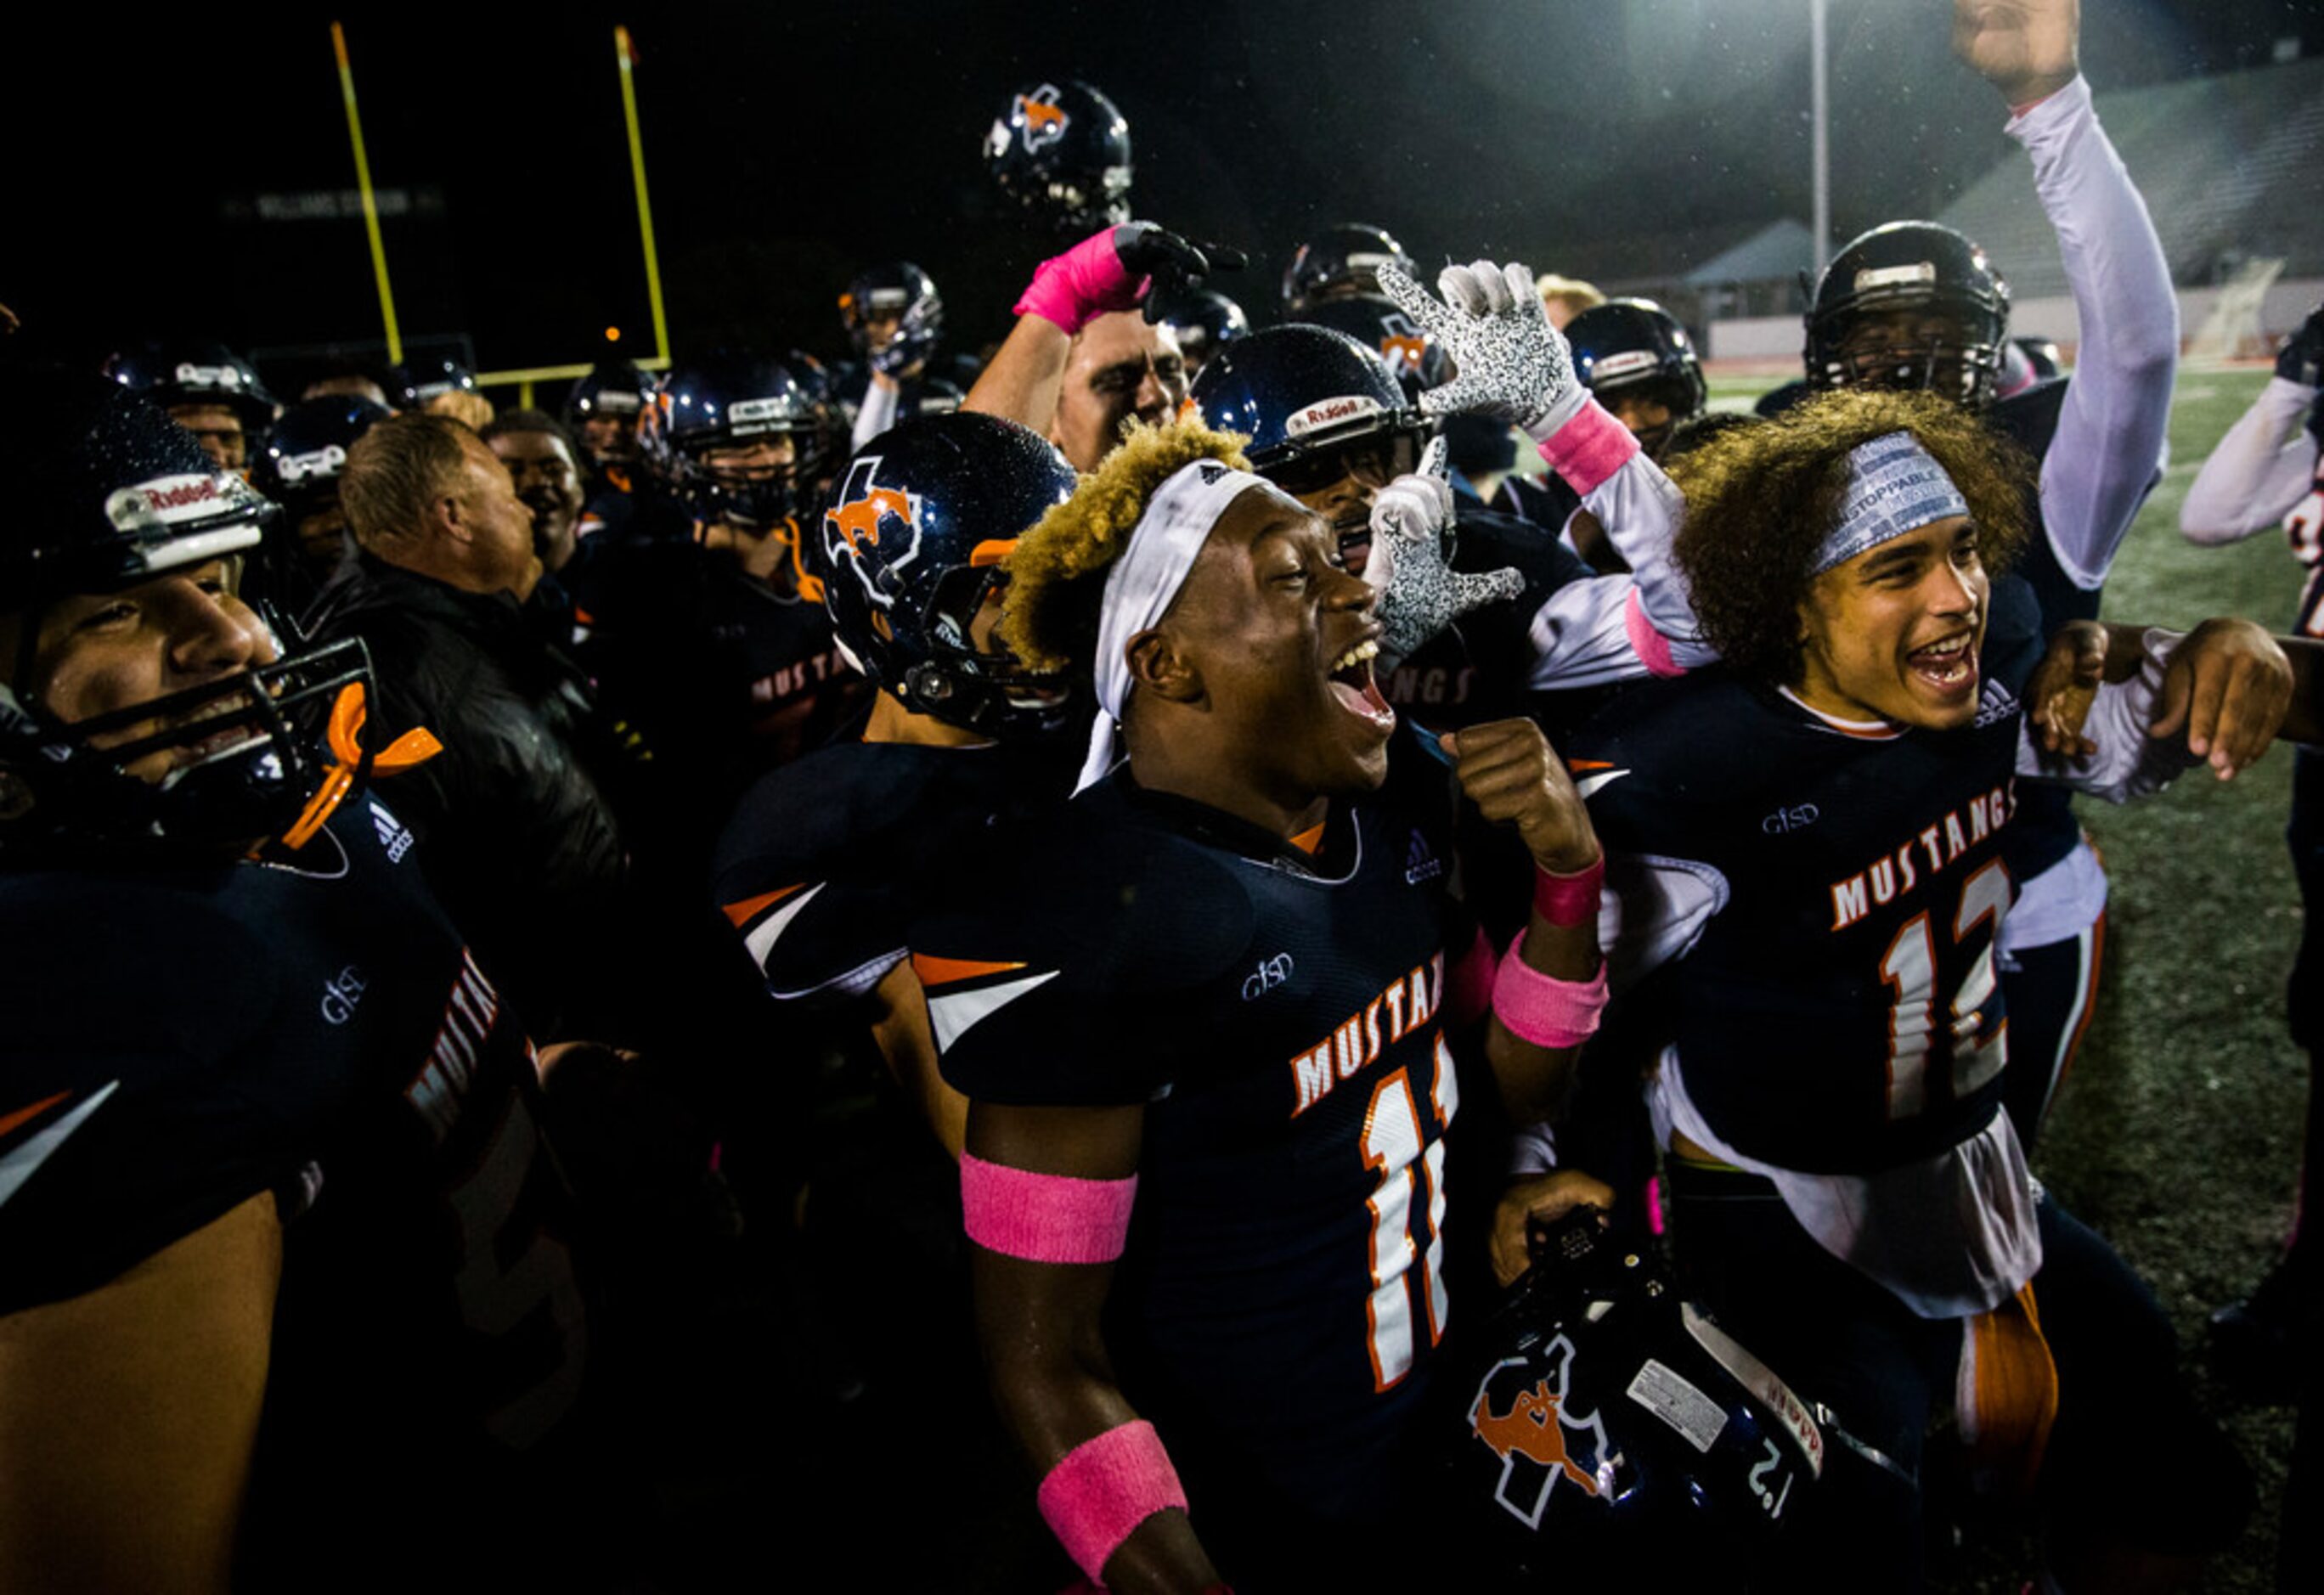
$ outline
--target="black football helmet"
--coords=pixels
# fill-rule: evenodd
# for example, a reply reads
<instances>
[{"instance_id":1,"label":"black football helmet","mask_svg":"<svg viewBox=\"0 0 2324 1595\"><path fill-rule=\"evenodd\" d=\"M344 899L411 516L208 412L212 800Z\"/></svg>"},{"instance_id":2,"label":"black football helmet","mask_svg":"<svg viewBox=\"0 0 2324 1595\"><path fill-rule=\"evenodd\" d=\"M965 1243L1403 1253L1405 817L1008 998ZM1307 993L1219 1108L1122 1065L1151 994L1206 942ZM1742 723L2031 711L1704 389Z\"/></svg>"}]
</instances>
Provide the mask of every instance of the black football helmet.
<instances>
[{"instance_id":1,"label":"black football helmet","mask_svg":"<svg viewBox=\"0 0 2324 1595\"><path fill-rule=\"evenodd\" d=\"M998 565L1019 536L1073 493L1078 477L1055 447L1019 424L981 413L959 412L909 419L868 443L850 462L822 517L818 552L825 599L840 643L862 674L915 710L998 739L1055 732L1071 716L1074 696L1065 678L1028 670L1005 652L981 652L971 641L971 625L1001 574Z\"/></svg>"},{"instance_id":2,"label":"black football helmet","mask_svg":"<svg viewBox=\"0 0 2324 1595\"><path fill-rule=\"evenodd\" d=\"M478 385L474 372L450 357L420 358L390 367L388 390L391 405L402 413L424 409L432 401L452 392L474 392Z\"/></svg>"},{"instance_id":3,"label":"black football helmet","mask_svg":"<svg viewBox=\"0 0 2324 1595\"><path fill-rule=\"evenodd\" d=\"M1804 354L1807 381L1818 390L1857 386L1933 391L1978 410L1992 401L2006 336L2010 290L1978 245L1951 228L1927 222L1896 222L1875 228L1849 243L1827 265L1810 293ZM1932 323L1941 323L1946 329L1932 337ZM1891 328L1890 318L1906 318Z\"/></svg>"},{"instance_id":4,"label":"black football helmet","mask_svg":"<svg viewBox=\"0 0 2324 1595\"><path fill-rule=\"evenodd\" d=\"M871 343L870 323L890 316L899 320L892 339L908 346L897 352L899 367L925 358L933 350L943 330L944 299L928 275L914 263L899 261L873 265L857 275L838 300L842 319L857 355L868 359L884 351Z\"/></svg>"},{"instance_id":5,"label":"black football helmet","mask_svg":"<svg viewBox=\"0 0 2324 1595\"><path fill-rule=\"evenodd\" d=\"M255 439L273 419L277 406L253 364L220 343L190 342L182 344L155 344L114 356L106 373L121 385L147 397L164 409L181 405L220 404L235 411L247 434Z\"/></svg>"},{"instance_id":6,"label":"black football helmet","mask_svg":"<svg viewBox=\"0 0 2324 1595\"><path fill-rule=\"evenodd\" d=\"M1369 224L1334 225L1312 241L1301 244L1284 273L1282 291L1286 309L1296 313L1310 308L1318 300L1346 293L1379 294L1378 267L1395 262L1409 275L1418 277L1418 267L1399 243L1385 230Z\"/></svg>"},{"instance_id":7,"label":"black football helmet","mask_svg":"<svg viewBox=\"0 0 2324 1595\"><path fill-rule=\"evenodd\" d=\"M1134 172L1128 122L1107 95L1086 84L1070 80L1052 80L1028 85L1012 95L1006 109L992 123L984 143L985 167L1004 195L1063 236L1077 238L1130 220L1130 190Z\"/></svg>"},{"instance_id":8,"label":"black football helmet","mask_svg":"<svg viewBox=\"0 0 2324 1595\"><path fill-rule=\"evenodd\" d=\"M665 376L645 432L647 452L655 467L702 525L724 524L765 533L807 517L829 441L828 421L812 392L781 364L742 352L720 351L702 359L676 364ZM712 465L706 457L714 451L751 448L761 441L789 448L791 458L771 466Z\"/></svg>"},{"instance_id":9,"label":"black football helmet","mask_svg":"<svg viewBox=\"0 0 2324 1595\"><path fill-rule=\"evenodd\" d=\"M1288 318L1296 323L1328 327L1346 333L1360 342L1375 348L1395 374L1416 409L1422 392L1449 381L1453 373L1452 360L1443 347L1393 302L1375 293L1357 292L1310 302Z\"/></svg>"},{"instance_id":10,"label":"black football helmet","mask_svg":"<svg viewBox=\"0 0 2324 1595\"><path fill-rule=\"evenodd\" d=\"M368 659L358 641L281 655L279 641L290 633L263 605L254 604L279 641L275 659L161 696L67 723L41 699L41 618L60 599L126 587L223 559L233 575L261 543L276 509L235 474L219 470L190 437L149 401L96 379L18 368L0 376L0 461L15 491L13 512L0 526L0 604L17 618L19 643L0 683L0 862L15 868L106 858L160 858L245 846L292 825L323 784L323 726L349 687L369 688ZM157 780L131 770L165 755ZM366 755L351 772L357 780L369 770Z\"/></svg>"},{"instance_id":11,"label":"black football helmet","mask_svg":"<svg viewBox=\"0 0 2324 1595\"><path fill-rule=\"evenodd\" d=\"M1465 1539L1516 1588L1558 1588L1582 1575L1614 1575L1628 1588L1779 1589L1772 1555L1821 1479L1826 1437L1816 1414L1774 1373L1679 1295L1654 1242L1619 1240L1584 1209L1544 1237L1535 1262L1472 1345L1469 1362L1450 1383L1449 1426L1438 1447L1455 1508L1467 1518Z\"/></svg>"},{"instance_id":12,"label":"black football helmet","mask_svg":"<svg viewBox=\"0 0 2324 1595\"><path fill-rule=\"evenodd\" d=\"M1320 490L1347 474L1351 455L1371 456L1383 481L1411 470L1430 429L1388 364L1375 351L1343 332L1312 325L1294 324L1260 330L1227 346L1206 364L1188 395L1206 426L1248 436L1247 453L1256 471L1294 493Z\"/></svg>"},{"instance_id":13,"label":"black football helmet","mask_svg":"<svg viewBox=\"0 0 2324 1595\"><path fill-rule=\"evenodd\" d=\"M657 383L631 360L622 358L599 362L575 382L565 401L563 419L567 427L586 444L596 463L620 463L636 457L640 424L656 399ZM602 447L589 440L588 422L620 421L612 447Z\"/></svg>"},{"instance_id":14,"label":"black football helmet","mask_svg":"<svg viewBox=\"0 0 2324 1595\"><path fill-rule=\"evenodd\" d=\"M294 517L310 513L337 500L338 480L345 471L347 451L374 423L391 417L388 410L357 396L332 396L300 401L287 408L273 427L253 472L254 484Z\"/></svg>"},{"instance_id":15,"label":"black football helmet","mask_svg":"<svg viewBox=\"0 0 2324 1595\"><path fill-rule=\"evenodd\" d=\"M1707 401L1707 390L1696 350L1683 323L1653 300L1625 297L1581 311L1564 327L1577 375L1601 402L1610 403L1616 395L1636 395L1659 401L1671 412L1669 420L1640 437L1646 454L1658 459L1674 428L1703 413Z\"/></svg>"},{"instance_id":16,"label":"black football helmet","mask_svg":"<svg viewBox=\"0 0 2324 1595\"><path fill-rule=\"evenodd\" d=\"M1247 316L1240 305L1224 294L1210 288L1190 288L1173 293L1157 290L1161 295L1157 307L1159 323L1173 329L1190 373L1195 373L1225 344L1247 335L1250 329Z\"/></svg>"}]
</instances>

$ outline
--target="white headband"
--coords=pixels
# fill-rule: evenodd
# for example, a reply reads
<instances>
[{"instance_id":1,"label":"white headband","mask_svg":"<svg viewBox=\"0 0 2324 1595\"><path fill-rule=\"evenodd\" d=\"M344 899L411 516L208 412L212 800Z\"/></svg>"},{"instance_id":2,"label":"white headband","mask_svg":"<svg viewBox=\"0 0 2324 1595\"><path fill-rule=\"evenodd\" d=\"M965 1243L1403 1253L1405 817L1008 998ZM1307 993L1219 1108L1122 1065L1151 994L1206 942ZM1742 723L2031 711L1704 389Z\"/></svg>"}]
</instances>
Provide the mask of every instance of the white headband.
<instances>
[{"instance_id":1,"label":"white headband","mask_svg":"<svg viewBox=\"0 0 2324 1595\"><path fill-rule=\"evenodd\" d=\"M1823 542L1811 574L1818 576L1877 546L1943 519L1969 513L1967 502L1941 466L1908 431L1880 436L1857 447L1849 455L1849 477L1837 525Z\"/></svg>"},{"instance_id":2,"label":"white headband","mask_svg":"<svg viewBox=\"0 0 2324 1595\"><path fill-rule=\"evenodd\" d=\"M1076 793L1101 779L1113 762L1113 735L1132 687L1126 649L1136 636L1157 624L1174 602L1211 530L1233 500L1251 487L1268 487L1262 478L1206 457L1178 469L1156 491L1132 530L1124 550L1108 573L1102 603L1094 670L1098 713L1092 726L1087 754L1075 788Z\"/></svg>"}]
</instances>

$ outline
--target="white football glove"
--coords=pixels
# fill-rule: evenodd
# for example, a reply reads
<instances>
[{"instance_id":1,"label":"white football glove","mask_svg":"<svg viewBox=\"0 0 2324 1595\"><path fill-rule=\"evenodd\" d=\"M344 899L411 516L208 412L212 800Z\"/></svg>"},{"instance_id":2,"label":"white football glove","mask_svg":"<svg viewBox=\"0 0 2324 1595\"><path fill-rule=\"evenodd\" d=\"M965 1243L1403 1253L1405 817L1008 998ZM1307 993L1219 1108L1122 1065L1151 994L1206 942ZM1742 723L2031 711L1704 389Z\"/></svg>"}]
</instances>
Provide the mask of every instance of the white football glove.
<instances>
[{"instance_id":1,"label":"white football glove","mask_svg":"<svg viewBox=\"0 0 2324 1595\"><path fill-rule=\"evenodd\" d=\"M1479 574L1453 572L1445 562L1446 539L1455 519L1444 439L1431 440L1415 473L1397 477L1378 493L1370 515L1372 540L1362 578L1379 594L1375 614L1384 629L1376 669L1389 671L1462 615L1489 603L1516 598L1524 589L1523 576L1512 567Z\"/></svg>"},{"instance_id":2,"label":"white football glove","mask_svg":"<svg viewBox=\"0 0 2324 1595\"><path fill-rule=\"evenodd\" d=\"M1539 443L1553 435L1580 410L1590 394L1575 374L1569 345L1552 325L1526 266L1480 260L1465 266L1448 266L1438 277L1441 303L1391 263L1379 268L1381 290L1449 351L1459 370L1456 378L1421 395L1422 410L1430 418L1455 412L1487 414L1517 425Z\"/></svg>"}]
</instances>

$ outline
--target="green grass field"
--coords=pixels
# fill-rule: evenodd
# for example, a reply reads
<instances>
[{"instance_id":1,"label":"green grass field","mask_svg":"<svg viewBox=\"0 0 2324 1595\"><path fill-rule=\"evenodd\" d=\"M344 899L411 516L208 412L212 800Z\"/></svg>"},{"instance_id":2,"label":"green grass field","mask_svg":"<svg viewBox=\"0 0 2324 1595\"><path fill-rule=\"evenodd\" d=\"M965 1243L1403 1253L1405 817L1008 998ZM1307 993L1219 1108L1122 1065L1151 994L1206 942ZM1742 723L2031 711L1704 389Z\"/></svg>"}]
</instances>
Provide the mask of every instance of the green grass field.
<instances>
[{"instance_id":1,"label":"green grass field","mask_svg":"<svg viewBox=\"0 0 2324 1595\"><path fill-rule=\"evenodd\" d=\"M2071 1210L2107 1236L2155 1288L2187 1344L2189 1377L2209 1390L2196 1353L2208 1312L2241 1295L2267 1267L2287 1227L2301 1144L2307 1065L2285 1037L2282 991L2301 919L2282 836L2292 762L2286 748L2226 784L2196 771L2161 797L2126 808L2085 803L2084 823L2104 853L2112 881L2104 988L2096 1018L2033 1157L2037 1173ZM2171 427L2172 465L2121 550L2105 596L2107 619L2184 627L2214 613L2245 614L2279 631L2289 625L2301 576L2281 535L2262 534L2228 549L2195 548L2177 531L2178 509L2198 466L2265 382L2265 368L2181 372ZM2212 1565L2201 1588L2218 1592L2273 1590L2278 1498L2292 1438L2290 1410L2239 1406L2213 1392L2214 1404L2261 1480L2261 1505L2242 1544ZM1941 1572L1937 1589L2015 1595L2032 1569L2029 1548L2010 1544L1971 1553ZM1714 382L1713 405L1745 408L1771 381Z\"/></svg>"}]
</instances>

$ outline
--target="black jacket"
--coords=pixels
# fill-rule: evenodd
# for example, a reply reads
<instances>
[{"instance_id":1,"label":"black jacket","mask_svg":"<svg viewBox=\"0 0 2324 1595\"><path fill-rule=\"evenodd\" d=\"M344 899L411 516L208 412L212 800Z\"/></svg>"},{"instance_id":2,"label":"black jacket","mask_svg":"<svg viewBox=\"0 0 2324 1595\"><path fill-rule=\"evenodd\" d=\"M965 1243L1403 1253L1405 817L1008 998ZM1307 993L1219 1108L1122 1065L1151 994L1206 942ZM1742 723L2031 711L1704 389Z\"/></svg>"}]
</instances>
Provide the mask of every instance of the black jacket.
<instances>
[{"instance_id":1,"label":"black jacket","mask_svg":"<svg viewBox=\"0 0 2324 1595\"><path fill-rule=\"evenodd\" d=\"M588 680L563 651L554 605L521 606L510 594L474 595L362 554L331 583L309 615L309 629L327 641L359 635L369 647L379 699L364 741L376 750L411 726L425 726L444 744L441 754L381 784L377 796L418 834L430 886L542 1038L567 1030L567 1020L589 1004L590 967L627 919L629 855L605 781L621 776L613 742L599 730Z\"/></svg>"}]
</instances>

